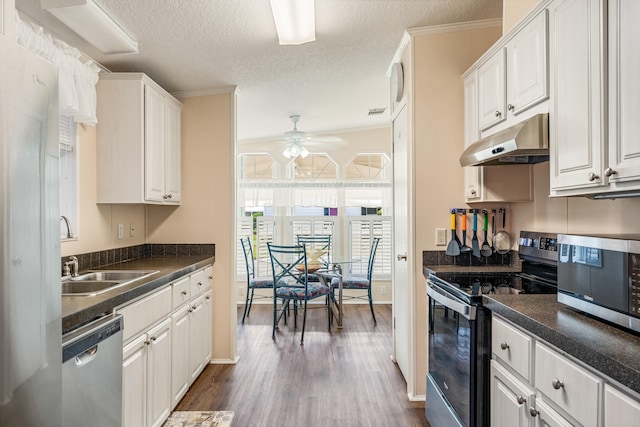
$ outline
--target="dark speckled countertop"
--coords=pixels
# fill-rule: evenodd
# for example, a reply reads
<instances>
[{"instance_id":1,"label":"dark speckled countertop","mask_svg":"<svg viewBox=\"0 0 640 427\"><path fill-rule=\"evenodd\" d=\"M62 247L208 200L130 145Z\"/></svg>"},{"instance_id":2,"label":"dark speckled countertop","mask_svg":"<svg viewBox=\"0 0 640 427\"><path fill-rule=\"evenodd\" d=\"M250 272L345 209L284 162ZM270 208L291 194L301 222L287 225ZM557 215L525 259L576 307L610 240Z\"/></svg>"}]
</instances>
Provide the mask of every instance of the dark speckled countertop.
<instances>
[{"instance_id":1,"label":"dark speckled countertop","mask_svg":"<svg viewBox=\"0 0 640 427\"><path fill-rule=\"evenodd\" d=\"M94 296L62 296L62 330L64 334L102 315L112 313L115 308L166 285L180 277L213 263L216 257L210 256L184 256L182 257L155 257L143 258L103 267L99 270L154 270L158 272L146 278L137 280L125 286Z\"/></svg>"},{"instance_id":2,"label":"dark speckled countertop","mask_svg":"<svg viewBox=\"0 0 640 427\"><path fill-rule=\"evenodd\" d=\"M576 311L558 302L556 295L503 295L483 296L483 302L486 307L579 360L635 391L640 393L640 337Z\"/></svg>"}]
</instances>

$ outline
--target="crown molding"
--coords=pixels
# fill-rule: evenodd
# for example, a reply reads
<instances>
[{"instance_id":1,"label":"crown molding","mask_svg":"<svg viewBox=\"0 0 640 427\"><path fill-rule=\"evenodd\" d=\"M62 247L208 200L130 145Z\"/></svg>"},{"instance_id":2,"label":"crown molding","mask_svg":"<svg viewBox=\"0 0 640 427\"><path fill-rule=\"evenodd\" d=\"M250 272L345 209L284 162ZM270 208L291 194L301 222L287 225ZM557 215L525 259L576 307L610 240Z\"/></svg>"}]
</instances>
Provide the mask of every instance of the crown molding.
<instances>
[{"instance_id":1,"label":"crown molding","mask_svg":"<svg viewBox=\"0 0 640 427\"><path fill-rule=\"evenodd\" d=\"M235 93L237 89L237 86L228 86L219 88L211 89L196 90L192 91L186 91L172 92L171 95L179 99L204 96L224 94L231 93Z\"/></svg>"}]
</instances>

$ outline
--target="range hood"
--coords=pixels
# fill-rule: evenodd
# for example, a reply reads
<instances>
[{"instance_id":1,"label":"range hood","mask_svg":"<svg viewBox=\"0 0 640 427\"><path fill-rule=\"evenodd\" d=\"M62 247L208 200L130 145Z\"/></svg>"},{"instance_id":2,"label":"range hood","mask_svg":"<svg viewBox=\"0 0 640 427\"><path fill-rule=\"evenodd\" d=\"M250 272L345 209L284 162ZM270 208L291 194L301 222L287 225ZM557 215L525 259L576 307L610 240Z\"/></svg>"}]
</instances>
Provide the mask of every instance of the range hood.
<instances>
[{"instance_id":1,"label":"range hood","mask_svg":"<svg viewBox=\"0 0 640 427\"><path fill-rule=\"evenodd\" d=\"M472 144L465 150L460 158L460 165L465 166L482 166L516 164L528 164L549 161L548 128L548 114L538 114L522 122Z\"/></svg>"}]
</instances>

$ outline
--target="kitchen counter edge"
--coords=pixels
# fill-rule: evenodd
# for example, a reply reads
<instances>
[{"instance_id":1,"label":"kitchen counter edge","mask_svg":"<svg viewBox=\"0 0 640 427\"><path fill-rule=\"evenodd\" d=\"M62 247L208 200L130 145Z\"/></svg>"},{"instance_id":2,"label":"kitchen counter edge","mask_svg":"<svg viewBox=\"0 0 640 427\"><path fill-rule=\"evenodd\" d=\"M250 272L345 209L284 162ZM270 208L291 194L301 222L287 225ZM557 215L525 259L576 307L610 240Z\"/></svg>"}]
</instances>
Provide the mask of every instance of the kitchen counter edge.
<instances>
[{"instance_id":1,"label":"kitchen counter edge","mask_svg":"<svg viewBox=\"0 0 640 427\"><path fill-rule=\"evenodd\" d=\"M157 273L145 279L138 280L130 284L98 296L62 296L62 334L69 332L86 323L101 316L112 313L114 309L169 284L177 279L214 263L216 256L184 256L182 257L155 257L143 258L102 267L96 270L157 270Z\"/></svg>"},{"instance_id":2,"label":"kitchen counter edge","mask_svg":"<svg viewBox=\"0 0 640 427\"><path fill-rule=\"evenodd\" d=\"M535 295L501 295L483 296L483 304L490 310L554 346L561 351L587 365L618 383L640 393L640 360L637 356L640 351L640 337L636 335L574 310L558 302L557 295Z\"/></svg>"}]
</instances>

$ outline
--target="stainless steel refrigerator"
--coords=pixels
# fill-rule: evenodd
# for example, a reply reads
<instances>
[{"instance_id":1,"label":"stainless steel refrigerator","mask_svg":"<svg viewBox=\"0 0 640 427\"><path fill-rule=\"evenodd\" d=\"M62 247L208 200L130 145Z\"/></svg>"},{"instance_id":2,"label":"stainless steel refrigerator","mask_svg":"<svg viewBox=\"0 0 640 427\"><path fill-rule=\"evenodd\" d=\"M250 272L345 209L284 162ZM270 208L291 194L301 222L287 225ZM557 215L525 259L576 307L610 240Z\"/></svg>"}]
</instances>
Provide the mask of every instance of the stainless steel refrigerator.
<instances>
[{"instance_id":1,"label":"stainless steel refrigerator","mask_svg":"<svg viewBox=\"0 0 640 427\"><path fill-rule=\"evenodd\" d=\"M61 318L58 150L57 71L55 67L0 34L0 175L0 228L1 232L0 261L0 426L41 427L61 427Z\"/></svg>"}]
</instances>

